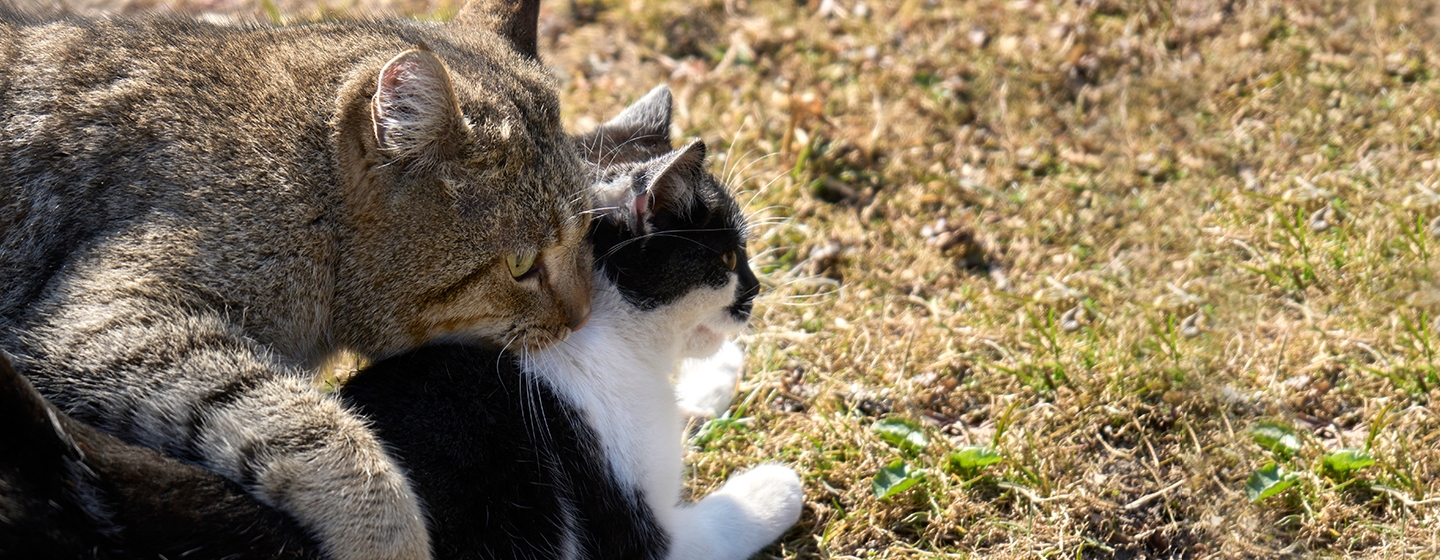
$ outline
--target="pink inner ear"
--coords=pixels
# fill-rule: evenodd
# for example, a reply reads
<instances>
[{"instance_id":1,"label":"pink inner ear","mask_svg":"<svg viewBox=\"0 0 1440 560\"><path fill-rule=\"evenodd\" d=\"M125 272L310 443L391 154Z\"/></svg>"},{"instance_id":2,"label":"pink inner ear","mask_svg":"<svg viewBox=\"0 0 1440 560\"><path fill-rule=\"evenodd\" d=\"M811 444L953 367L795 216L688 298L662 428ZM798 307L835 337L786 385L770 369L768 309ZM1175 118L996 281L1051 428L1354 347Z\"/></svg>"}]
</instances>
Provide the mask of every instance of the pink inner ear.
<instances>
[{"instance_id":1,"label":"pink inner ear","mask_svg":"<svg viewBox=\"0 0 1440 560\"><path fill-rule=\"evenodd\" d=\"M649 197L648 193L643 193L636 196L633 202L633 208L637 221L643 221L649 204Z\"/></svg>"},{"instance_id":2,"label":"pink inner ear","mask_svg":"<svg viewBox=\"0 0 1440 560\"><path fill-rule=\"evenodd\" d=\"M399 89L408 85L406 81L418 78L418 65L408 60L398 60L386 67L380 78L379 89L377 93L377 101L386 104L393 103L396 97L400 95Z\"/></svg>"},{"instance_id":3,"label":"pink inner ear","mask_svg":"<svg viewBox=\"0 0 1440 560\"><path fill-rule=\"evenodd\" d=\"M410 69L406 68L406 62L398 62L386 68L381 78L381 86L382 90L393 90L402 80L402 74L410 72Z\"/></svg>"},{"instance_id":4,"label":"pink inner ear","mask_svg":"<svg viewBox=\"0 0 1440 560\"><path fill-rule=\"evenodd\" d=\"M384 68L381 74L377 92L372 101L372 118L374 122L376 138L379 145L383 147L387 145L385 120L391 117L392 109L400 94L399 89L407 85L405 81L415 76L415 64L404 59L393 63Z\"/></svg>"}]
</instances>

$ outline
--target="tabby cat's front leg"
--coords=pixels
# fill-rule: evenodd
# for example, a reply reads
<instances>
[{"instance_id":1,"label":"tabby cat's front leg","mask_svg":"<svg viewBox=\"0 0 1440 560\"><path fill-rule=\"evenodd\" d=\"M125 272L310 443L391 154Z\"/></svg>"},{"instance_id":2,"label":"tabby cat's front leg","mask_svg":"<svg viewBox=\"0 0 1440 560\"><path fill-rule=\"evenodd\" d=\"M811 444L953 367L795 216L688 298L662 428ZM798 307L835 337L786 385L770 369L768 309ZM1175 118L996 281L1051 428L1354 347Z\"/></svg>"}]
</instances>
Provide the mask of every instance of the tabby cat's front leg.
<instances>
[{"instance_id":1,"label":"tabby cat's front leg","mask_svg":"<svg viewBox=\"0 0 1440 560\"><path fill-rule=\"evenodd\" d=\"M134 298L102 300L93 293L67 305L43 309L46 322L24 339L24 368L42 394L74 416L125 439L201 465L239 483L258 498L292 516L318 540L329 557L339 559L422 559L430 557L429 543L419 504L405 477L364 423L333 397L314 388L304 373L253 341L223 314L174 303Z\"/></svg>"},{"instance_id":2,"label":"tabby cat's front leg","mask_svg":"<svg viewBox=\"0 0 1440 560\"><path fill-rule=\"evenodd\" d=\"M339 559L429 559L428 537L415 494L402 473L364 423L329 395L319 394L306 380L279 377L260 383L232 405L211 410L205 430L194 443L203 465L242 483L256 496L296 518L321 542L328 556Z\"/></svg>"}]
</instances>

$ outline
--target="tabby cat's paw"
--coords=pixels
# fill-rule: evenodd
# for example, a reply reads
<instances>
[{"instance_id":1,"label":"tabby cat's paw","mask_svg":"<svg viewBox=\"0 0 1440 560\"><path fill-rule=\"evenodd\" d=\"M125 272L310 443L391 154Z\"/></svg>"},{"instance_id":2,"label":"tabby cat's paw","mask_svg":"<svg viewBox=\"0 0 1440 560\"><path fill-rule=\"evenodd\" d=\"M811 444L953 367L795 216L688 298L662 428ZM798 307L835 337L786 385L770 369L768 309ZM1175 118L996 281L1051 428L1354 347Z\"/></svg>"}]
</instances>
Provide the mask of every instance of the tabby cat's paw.
<instances>
[{"instance_id":1,"label":"tabby cat's paw","mask_svg":"<svg viewBox=\"0 0 1440 560\"><path fill-rule=\"evenodd\" d=\"M399 470L386 458L352 449L350 453L320 453L294 461L278 461L261 481L290 485L285 491L271 490L271 498L279 498L281 507L306 525L321 544L327 558L334 560L429 560L431 556L428 534L417 499Z\"/></svg>"},{"instance_id":2,"label":"tabby cat's paw","mask_svg":"<svg viewBox=\"0 0 1440 560\"><path fill-rule=\"evenodd\" d=\"M715 354L705 358L693 358L682 361L677 375L676 388L677 401L682 412L687 418L703 420L721 415L728 409L733 399L738 382L741 376L744 357L743 350L732 340L727 340Z\"/></svg>"},{"instance_id":3,"label":"tabby cat's paw","mask_svg":"<svg viewBox=\"0 0 1440 560\"><path fill-rule=\"evenodd\" d=\"M281 378L255 389L255 405L229 408L211 418L200 448L202 456L216 458L220 473L251 484L251 493L292 517L318 541L326 557L335 560L428 560L431 556L429 538L419 500L401 469L362 420L335 399L294 378Z\"/></svg>"}]
</instances>

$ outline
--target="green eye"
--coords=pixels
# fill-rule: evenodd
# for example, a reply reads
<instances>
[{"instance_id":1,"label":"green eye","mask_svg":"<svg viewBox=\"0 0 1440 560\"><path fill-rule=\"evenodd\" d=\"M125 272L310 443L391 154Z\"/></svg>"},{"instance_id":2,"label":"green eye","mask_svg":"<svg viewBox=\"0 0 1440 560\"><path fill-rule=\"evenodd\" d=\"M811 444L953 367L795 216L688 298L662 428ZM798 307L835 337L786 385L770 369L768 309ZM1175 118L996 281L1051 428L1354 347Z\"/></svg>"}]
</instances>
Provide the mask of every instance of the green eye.
<instances>
[{"instance_id":1,"label":"green eye","mask_svg":"<svg viewBox=\"0 0 1440 560\"><path fill-rule=\"evenodd\" d=\"M729 270L733 271L736 269L738 262L738 256L736 252L732 251L722 255L722 262Z\"/></svg>"},{"instance_id":2,"label":"green eye","mask_svg":"<svg viewBox=\"0 0 1440 560\"><path fill-rule=\"evenodd\" d=\"M509 254L506 258L508 267L510 272L514 278L519 278L531 270L536 258L536 252L528 252L520 255L514 254Z\"/></svg>"}]
</instances>

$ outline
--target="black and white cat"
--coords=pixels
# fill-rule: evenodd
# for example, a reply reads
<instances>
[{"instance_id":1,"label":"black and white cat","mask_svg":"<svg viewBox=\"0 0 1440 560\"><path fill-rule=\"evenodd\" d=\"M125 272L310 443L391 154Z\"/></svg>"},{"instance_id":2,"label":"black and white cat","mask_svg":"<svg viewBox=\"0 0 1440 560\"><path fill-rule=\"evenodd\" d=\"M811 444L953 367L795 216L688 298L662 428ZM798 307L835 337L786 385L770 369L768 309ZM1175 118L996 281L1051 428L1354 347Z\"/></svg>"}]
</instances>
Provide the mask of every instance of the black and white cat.
<instances>
[{"instance_id":1,"label":"black and white cat","mask_svg":"<svg viewBox=\"0 0 1440 560\"><path fill-rule=\"evenodd\" d=\"M730 478L719 490L692 504L683 503L682 418L670 379L681 359L711 355L746 324L759 286L745 256L746 226L740 209L723 185L705 171L706 147L698 141L673 152L669 145L670 93L663 85L584 139L598 168L597 198L610 203L595 220L596 289L590 322L562 343L541 351L515 352L458 345L428 347L372 365L345 385L341 396L365 415L405 466L429 513L432 543L440 558L607 558L744 559L777 538L798 520L804 496L798 476L787 467L767 463Z\"/></svg>"}]
</instances>

